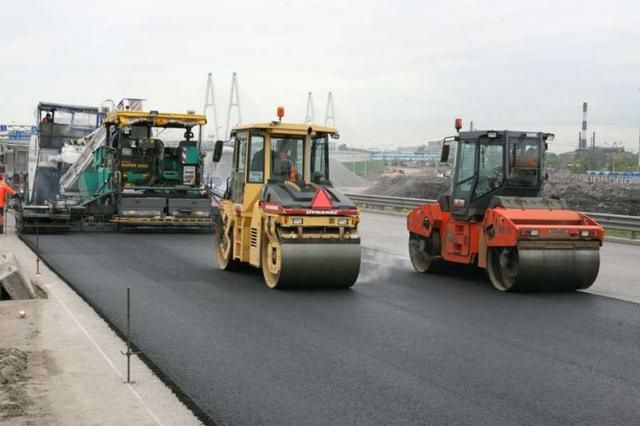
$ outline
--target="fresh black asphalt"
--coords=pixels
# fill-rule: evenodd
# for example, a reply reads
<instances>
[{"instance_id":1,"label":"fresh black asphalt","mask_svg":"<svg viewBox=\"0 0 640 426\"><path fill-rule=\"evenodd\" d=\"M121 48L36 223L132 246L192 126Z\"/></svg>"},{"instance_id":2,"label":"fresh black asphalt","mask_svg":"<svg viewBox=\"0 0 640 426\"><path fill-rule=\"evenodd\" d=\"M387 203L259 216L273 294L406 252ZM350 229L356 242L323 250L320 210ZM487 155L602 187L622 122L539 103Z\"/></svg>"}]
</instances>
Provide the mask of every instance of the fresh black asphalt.
<instances>
[{"instance_id":1,"label":"fresh black asphalt","mask_svg":"<svg viewBox=\"0 0 640 426\"><path fill-rule=\"evenodd\" d=\"M423 275L412 272L403 260L366 249L360 281L351 290L277 291L267 289L257 271L224 272L218 269L212 253L212 235L86 234L40 235L40 251L47 262L120 331L124 329L126 286L133 289L133 340L141 350L215 422L230 424L564 424L637 424L640 417L640 305L583 293L549 294L503 294L492 289L482 274Z\"/></svg>"}]
</instances>

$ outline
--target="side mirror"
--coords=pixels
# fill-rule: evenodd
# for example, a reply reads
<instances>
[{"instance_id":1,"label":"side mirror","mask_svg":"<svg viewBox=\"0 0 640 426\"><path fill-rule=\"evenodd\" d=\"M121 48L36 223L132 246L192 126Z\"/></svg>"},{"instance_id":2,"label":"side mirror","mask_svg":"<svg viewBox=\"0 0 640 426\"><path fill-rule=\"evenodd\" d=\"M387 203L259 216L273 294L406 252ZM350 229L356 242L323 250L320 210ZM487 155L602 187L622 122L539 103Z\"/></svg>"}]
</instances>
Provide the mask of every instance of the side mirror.
<instances>
[{"instance_id":1,"label":"side mirror","mask_svg":"<svg viewBox=\"0 0 640 426\"><path fill-rule=\"evenodd\" d=\"M450 146L448 144L444 143L443 144L440 162L443 163L447 162L449 157L450 150Z\"/></svg>"},{"instance_id":2,"label":"side mirror","mask_svg":"<svg viewBox=\"0 0 640 426\"><path fill-rule=\"evenodd\" d=\"M221 140L219 140L215 142L214 153L213 151L212 161L215 163L219 162L221 159L223 151L223 146L224 142Z\"/></svg>"}]
</instances>

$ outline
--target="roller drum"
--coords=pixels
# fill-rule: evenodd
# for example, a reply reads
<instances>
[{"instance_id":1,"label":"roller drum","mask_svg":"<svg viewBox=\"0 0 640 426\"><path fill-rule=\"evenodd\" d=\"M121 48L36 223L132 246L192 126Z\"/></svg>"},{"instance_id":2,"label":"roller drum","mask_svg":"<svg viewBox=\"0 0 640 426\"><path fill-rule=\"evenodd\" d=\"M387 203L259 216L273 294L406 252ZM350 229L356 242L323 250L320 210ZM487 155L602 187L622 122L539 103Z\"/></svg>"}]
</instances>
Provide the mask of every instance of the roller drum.
<instances>
[{"instance_id":1,"label":"roller drum","mask_svg":"<svg viewBox=\"0 0 640 426\"><path fill-rule=\"evenodd\" d=\"M548 248L523 249L511 248L495 248L490 251L488 262L489 275L494 286L503 291L568 291L587 288L591 286L597 277L599 270L599 250L590 248L572 249L564 248L560 249Z\"/></svg>"},{"instance_id":2,"label":"roller drum","mask_svg":"<svg viewBox=\"0 0 640 426\"><path fill-rule=\"evenodd\" d=\"M265 279L270 287L277 288L348 288L355 284L359 274L361 258L361 250L359 241L338 241L334 242L280 242L281 255L280 272L276 276L272 275L268 277L269 271L269 265L263 263L262 267L265 272Z\"/></svg>"}]
</instances>

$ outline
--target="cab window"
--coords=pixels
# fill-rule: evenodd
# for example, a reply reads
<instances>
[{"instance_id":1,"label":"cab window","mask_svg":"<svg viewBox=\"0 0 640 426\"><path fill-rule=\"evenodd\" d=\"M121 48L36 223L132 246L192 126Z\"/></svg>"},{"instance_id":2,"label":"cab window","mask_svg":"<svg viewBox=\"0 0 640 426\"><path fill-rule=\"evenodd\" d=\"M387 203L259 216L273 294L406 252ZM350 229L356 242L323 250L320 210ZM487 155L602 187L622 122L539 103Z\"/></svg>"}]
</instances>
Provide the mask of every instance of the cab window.
<instances>
[{"instance_id":1,"label":"cab window","mask_svg":"<svg viewBox=\"0 0 640 426\"><path fill-rule=\"evenodd\" d=\"M328 139L326 135L318 137L312 139L311 152L311 182L318 184L325 184L329 181L328 158Z\"/></svg>"},{"instance_id":2,"label":"cab window","mask_svg":"<svg viewBox=\"0 0 640 426\"><path fill-rule=\"evenodd\" d=\"M239 133L237 136L236 148L235 157L235 171L239 172L243 172L245 169L246 147L247 143L247 133Z\"/></svg>"},{"instance_id":3,"label":"cab window","mask_svg":"<svg viewBox=\"0 0 640 426\"><path fill-rule=\"evenodd\" d=\"M249 154L250 164L248 176L248 183L262 183L264 180L264 137L261 135L253 135L252 133L249 144Z\"/></svg>"},{"instance_id":4,"label":"cab window","mask_svg":"<svg viewBox=\"0 0 640 426\"><path fill-rule=\"evenodd\" d=\"M231 199L235 202L242 202L244 191L245 173L245 164L248 133L239 133L236 137L236 142L234 171L231 177Z\"/></svg>"},{"instance_id":5,"label":"cab window","mask_svg":"<svg viewBox=\"0 0 640 426\"><path fill-rule=\"evenodd\" d=\"M456 168L454 197L466 199L470 193L475 174L475 155L477 142L475 141L462 141L460 142Z\"/></svg>"},{"instance_id":6,"label":"cab window","mask_svg":"<svg viewBox=\"0 0 640 426\"><path fill-rule=\"evenodd\" d=\"M303 154L304 156L303 144L304 140L299 138L290 138L272 137L271 142L272 151L271 156L272 161L271 168L271 179L281 181L287 180L294 181L302 179L303 173Z\"/></svg>"},{"instance_id":7,"label":"cab window","mask_svg":"<svg viewBox=\"0 0 640 426\"><path fill-rule=\"evenodd\" d=\"M541 154L540 149L541 143L540 139L534 138L522 138L514 138L510 140L510 146L509 159L511 174L510 172L509 184L523 186L528 186L535 185L539 182L540 162Z\"/></svg>"},{"instance_id":8,"label":"cab window","mask_svg":"<svg viewBox=\"0 0 640 426\"><path fill-rule=\"evenodd\" d=\"M478 162L478 178L473 199L478 198L502 186L504 178L504 153L503 142L495 139L481 139Z\"/></svg>"}]
</instances>

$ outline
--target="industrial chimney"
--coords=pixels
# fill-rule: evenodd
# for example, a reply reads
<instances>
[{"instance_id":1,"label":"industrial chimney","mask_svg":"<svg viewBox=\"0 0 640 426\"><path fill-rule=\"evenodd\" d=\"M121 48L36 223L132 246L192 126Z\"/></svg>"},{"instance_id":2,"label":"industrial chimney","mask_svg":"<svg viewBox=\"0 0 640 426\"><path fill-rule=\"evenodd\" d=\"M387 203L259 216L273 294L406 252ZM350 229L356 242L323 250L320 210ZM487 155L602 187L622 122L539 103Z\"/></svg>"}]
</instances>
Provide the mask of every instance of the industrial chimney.
<instances>
[{"instance_id":1,"label":"industrial chimney","mask_svg":"<svg viewBox=\"0 0 640 426\"><path fill-rule=\"evenodd\" d=\"M586 150L587 148L587 107L587 102L583 102L583 112L582 129L581 131L579 145L578 149L581 150Z\"/></svg>"}]
</instances>

